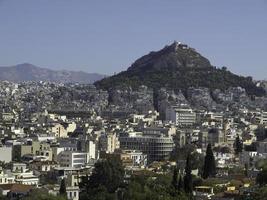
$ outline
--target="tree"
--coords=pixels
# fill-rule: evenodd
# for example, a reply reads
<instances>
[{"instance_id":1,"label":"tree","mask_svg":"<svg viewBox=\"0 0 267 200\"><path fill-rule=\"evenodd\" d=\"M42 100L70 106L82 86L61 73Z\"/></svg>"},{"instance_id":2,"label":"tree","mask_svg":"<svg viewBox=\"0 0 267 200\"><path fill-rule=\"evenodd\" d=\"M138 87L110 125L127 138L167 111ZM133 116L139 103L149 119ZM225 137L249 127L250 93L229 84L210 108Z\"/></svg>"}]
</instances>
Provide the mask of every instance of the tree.
<instances>
[{"instance_id":1,"label":"tree","mask_svg":"<svg viewBox=\"0 0 267 200\"><path fill-rule=\"evenodd\" d=\"M191 175L192 169L190 157L190 154L189 154L186 161L185 173L184 180L184 191L189 194L191 194L193 189L192 178L192 173Z\"/></svg>"},{"instance_id":2,"label":"tree","mask_svg":"<svg viewBox=\"0 0 267 200\"><path fill-rule=\"evenodd\" d=\"M256 190L253 195L249 198L246 199L261 200L266 200L267 194L267 187L265 186L266 187L261 187L256 189Z\"/></svg>"},{"instance_id":3,"label":"tree","mask_svg":"<svg viewBox=\"0 0 267 200\"><path fill-rule=\"evenodd\" d=\"M248 163L245 163L245 167L244 174L247 178L248 176L248 172L249 170Z\"/></svg>"},{"instance_id":4,"label":"tree","mask_svg":"<svg viewBox=\"0 0 267 200\"><path fill-rule=\"evenodd\" d=\"M124 169L121 162L119 158L113 157L112 157L97 162L91 176L89 178L88 176L83 178L80 184L81 192L82 199L86 199L90 197L90 199L99 198L95 195L97 195L97 191L101 191L101 195L102 197L106 197L112 195L114 195L115 191L121 186L122 186L124 178Z\"/></svg>"},{"instance_id":5,"label":"tree","mask_svg":"<svg viewBox=\"0 0 267 200\"><path fill-rule=\"evenodd\" d=\"M236 155L240 155L238 154L241 153L243 150L243 145L241 140L240 139L239 135L238 135L235 140L234 147L235 147L235 151Z\"/></svg>"},{"instance_id":6,"label":"tree","mask_svg":"<svg viewBox=\"0 0 267 200\"><path fill-rule=\"evenodd\" d=\"M67 196L66 185L65 179L64 177L61 181L59 192L60 195L63 196Z\"/></svg>"},{"instance_id":7,"label":"tree","mask_svg":"<svg viewBox=\"0 0 267 200\"><path fill-rule=\"evenodd\" d=\"M123 200L158 200L162 199L167 200L188 200L188 198L184 192L182 191L174 190L174 189L171 185L172 180L172 176L170 176L166 174L161 174L142 172L142 174L134 175L131 178L125 192L123 196Z\"/></svg>"},{"instance_id":8,"label":"tree","mask_svg":"<svg viewBox=\"0 0 267 200\"><path fill-rule=\"evenodd\" d=\"M30 191L29 195L26 196L21 199L23 200L67 200L67 197L65 196L56 196L48 193L47 190L38 188L39 189L34 189L31 191Z\"/></svg>"},{"instance_id":9,"label":"tree","mask_svg":"<svg viewBox=\"0 0 267 200\"><path fill-rule=\"evenodd\" d=\"M261 125L255 130L255 134L257 138L257 141L261 141L267 138L267 128L266 130L265 126Z\"/></svg>"},{"instance_id":10,"label":"tree","mask_svg":"<svg viewBox=\"0 0 267 200\"><path fill-rule=\"evenodd\" d=\"M223 66L222 69L223 71L227 71L227 67Z\"/></svg>"},{"instance_id":11,"label":"tree","mask_svg":"<svg viewBox=\"0 0 267 200\"><path fill-rule=\"evenodd\" d=\"M173 172L172 185L176 190L178 185L177 178L178 174L177 169L177 167L175 167Z\"/></svg>"},{"instance_id":12,"label":"tree","mask_svg":"<svg viewBox=\"0 0 267 200\"><path fill-rule=\"evenodd\" d=\"M183 184L183 179L182 175L179 174L178 187L177 185L178 191L182 191L183 187L184 187Z\"/></svg>"},{"instance_id":13,"label":"tree","mask_svg":"<svg viewBox=\"0 0 267 200\"><path fill-rule=\"evenodd\" d=\"M263 168L261 172L257 175L256 181L261 187L266 185L267 183L267 168L265 168L267 167Z\"/></svg>"},{"instance_id":14,"label":"tree","mask_svg":"<svg viewBox=\"0 0 267 200\"><path fill-rule=\"evenodd\" d=\"M211 146L211 144L208 144L206 152L205 161L204 161L203 178L205 179L209 177L214 177L216 174L216 165L215 160Z\"/></svg>"},{"instance_id":15,"label":"tree","mask_svg":"<svg viewBox=\"0 0 267 200\"><path fill-rule=\"evenodd\" d=\"M87 199L94 200L115 200L116 198L116 197L115 193L109 193L105 187L104 186L100 186L96 188L93 188L85 192L80 193L79 199L82 200L89 200Z\"/></svg>"},{"instance_id":16,"label":"tree","mask_svg":"<svg viewBox=\"0 0 267 200\"><path fill-rule=\"evenodd\" d=\"M0 200L7 200L9 199L5 196L4 195L0 195Z\"/></svg>"},{"instance_id":17,"label":"tree","mask_svg":"<svg viewBox=\"0 0 267 200\"><path fill-rule=\"evenodd\" d=\"M97 187L101 185L102 185L107 188L108 192L115 192L116 189L123 183L124 175L124 169L121 162L118 158L109 158L109 159L101 161L96 163L92 174L90 177L89 182L92 187Z\"/></svg>"}]
</instances>

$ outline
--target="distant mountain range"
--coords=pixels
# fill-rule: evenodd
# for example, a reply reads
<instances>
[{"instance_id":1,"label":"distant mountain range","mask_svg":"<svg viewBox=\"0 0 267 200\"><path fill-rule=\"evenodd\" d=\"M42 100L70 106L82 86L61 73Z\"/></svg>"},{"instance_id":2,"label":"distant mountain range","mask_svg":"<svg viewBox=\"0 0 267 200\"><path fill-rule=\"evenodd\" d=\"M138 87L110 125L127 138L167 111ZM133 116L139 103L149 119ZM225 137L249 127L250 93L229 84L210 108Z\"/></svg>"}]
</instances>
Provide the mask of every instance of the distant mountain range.
<instances>
[{"instance_id":1,"label":"distant mountain range","mask_svg":"<svg viewBox=\"0 0 267 200\"><path fill-rule=\"evenodd\" d=\"M106 89L115 88L125 88L129 87L133 88L137 88L141 85L145 85L157 91L162 87L176 91L184 91L185 94L189 87L205 87L211 90L217 89L224 90L228 89L230 87L240 87L245 88L248 94L259 96L265 95L265 91L262 87L258 87L251 77L245 77L237 75L231 72L225 67L219 68L211 65L208 59L204 57L194 49L185 44L175 42L170 45L165 46L164 48L158 51L154 51L138 59L125 71L113 76L105 78L95 83L98 88Z\"/></svg>"},{"instance_id":2,"label":"distant mountain range","mask_svg":"<svg viewBox=\"0 0 267 200\"><path fill-rule=\"evenodd\" d=\"M34 65L27 63L23 63L25 64L19 64L14 66L4 67L0 67L0 80L4 80L16 82L29 81L47 81L65 83L93 83L106 77L107 76L95 73L89 73L78 71L56 70L54 70L38 67Z\"/></svg>"}]
</instances>

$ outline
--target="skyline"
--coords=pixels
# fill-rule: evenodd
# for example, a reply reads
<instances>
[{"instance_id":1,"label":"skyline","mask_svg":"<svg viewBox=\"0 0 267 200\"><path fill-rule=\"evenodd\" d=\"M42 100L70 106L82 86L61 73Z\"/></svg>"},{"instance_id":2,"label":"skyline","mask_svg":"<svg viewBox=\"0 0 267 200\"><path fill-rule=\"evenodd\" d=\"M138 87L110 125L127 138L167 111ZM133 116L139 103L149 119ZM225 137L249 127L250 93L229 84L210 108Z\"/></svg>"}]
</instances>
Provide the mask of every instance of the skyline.
<instances>
[{"instance_id":1,"label":"skyline","mask_svg":"<svg viewBox=\"0 0 267 200\"><path fill-rule=\"evenodd\" d=\"M56 1L44 2L40 0L26 0L22 2L14 0L1 0L0 5L0 23L5 25L0 27L1 36L0 41L0 51L1 57L0 66L8 66L26 62L42 67L58 70L63 69L111 75L115 72L126 70L136 59L152 51L156 51L171 43L175 40L188 44L210 60L212 64L218 67L226 66L231 71L241 75L252 76L256 79L266 79L267 70L265 57L267 50L267 27L264 27L264 23L267 19L267 1L261 0L254 3L248 0L244 0L217 2L206 0L199 2L195 0L187 1L174 1L162 2L158 0L127 2L121 0L108 2L100 1L96 3L92 1Z\"/></svg>"}]
</instances>

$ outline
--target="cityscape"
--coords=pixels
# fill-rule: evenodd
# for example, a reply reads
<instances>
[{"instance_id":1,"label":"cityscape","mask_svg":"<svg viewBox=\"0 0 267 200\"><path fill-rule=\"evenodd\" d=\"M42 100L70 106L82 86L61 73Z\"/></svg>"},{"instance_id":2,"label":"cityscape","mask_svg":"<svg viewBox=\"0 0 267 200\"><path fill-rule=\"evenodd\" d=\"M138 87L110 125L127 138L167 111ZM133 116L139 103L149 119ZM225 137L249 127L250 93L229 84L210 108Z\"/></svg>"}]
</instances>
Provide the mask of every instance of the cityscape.
<instances>
[{"instance_id":1,"label":"cityscape","mask_svg":"<svg viewBox=\"0 0 267 200\"><path fill-rule=\"evenodd\" d=\"M14 56L8 57L9 52L0 57L0 152L0 200L157 200L267 200L267 87L266 74L258 68L251 66L252 77L241 70L239 74L229 66L215 66L214 60L215 54L204 56L206 46L199 48L181 41L178 37L156 49L150 45L150 50L131 61L127 68L122 68L111 75L110 70L102 71L97 68L47 68L45 63L31 64L32 60L16 62L20 54L14 49ZM0 19L2 9L9 7L15 10L20 6L30 7L32 0L22 5L16 0L9 1L0 1ZM163 5L182 6L189 6L179 1L179 3L169 2ZM89 1L79 8L95 5ZM30 51L29 55L35 56L36 49ZM57 1L71 7L70 2ZM150 0L160 7L162 3ZM244 57L244 63L252 57ZM41 8L34 4L33 10ZM135 41L129 41L129 45L134 45ZM66 61L73 59L66 55ZM47 1L54 7L53 1ZM225 6L231 6L229 0ZM144 46L140 45L141 50L145 50ZM110 17L120 15L113 13ZM246 6L252 6L246 1ZM105 7L103 3L96 4ZM40 21L40 16L34 13ZM116 51L110 53L115 56ZM144 21L144 26L149 27ZM95 13L103 13L99 10Z\"/></svg>"}]
</instances>

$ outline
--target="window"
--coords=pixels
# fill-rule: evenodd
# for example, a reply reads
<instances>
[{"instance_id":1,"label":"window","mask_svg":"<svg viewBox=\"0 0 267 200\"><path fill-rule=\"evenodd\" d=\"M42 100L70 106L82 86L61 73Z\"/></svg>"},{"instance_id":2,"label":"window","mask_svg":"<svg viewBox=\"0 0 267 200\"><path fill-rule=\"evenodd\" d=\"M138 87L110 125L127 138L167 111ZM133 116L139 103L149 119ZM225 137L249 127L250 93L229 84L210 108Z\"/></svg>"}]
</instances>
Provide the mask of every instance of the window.
<instances>
[{"instance_id":1,"label":"window","mask_svg":"<svg viewBox=\"0 0 267 200\"><path fill-rule=\"evenodd\" d=\"M85 158L87 156L83 154L79 154L81 155L75 155L72 157L77 158Z\"/></svg>"}]
</instances>

